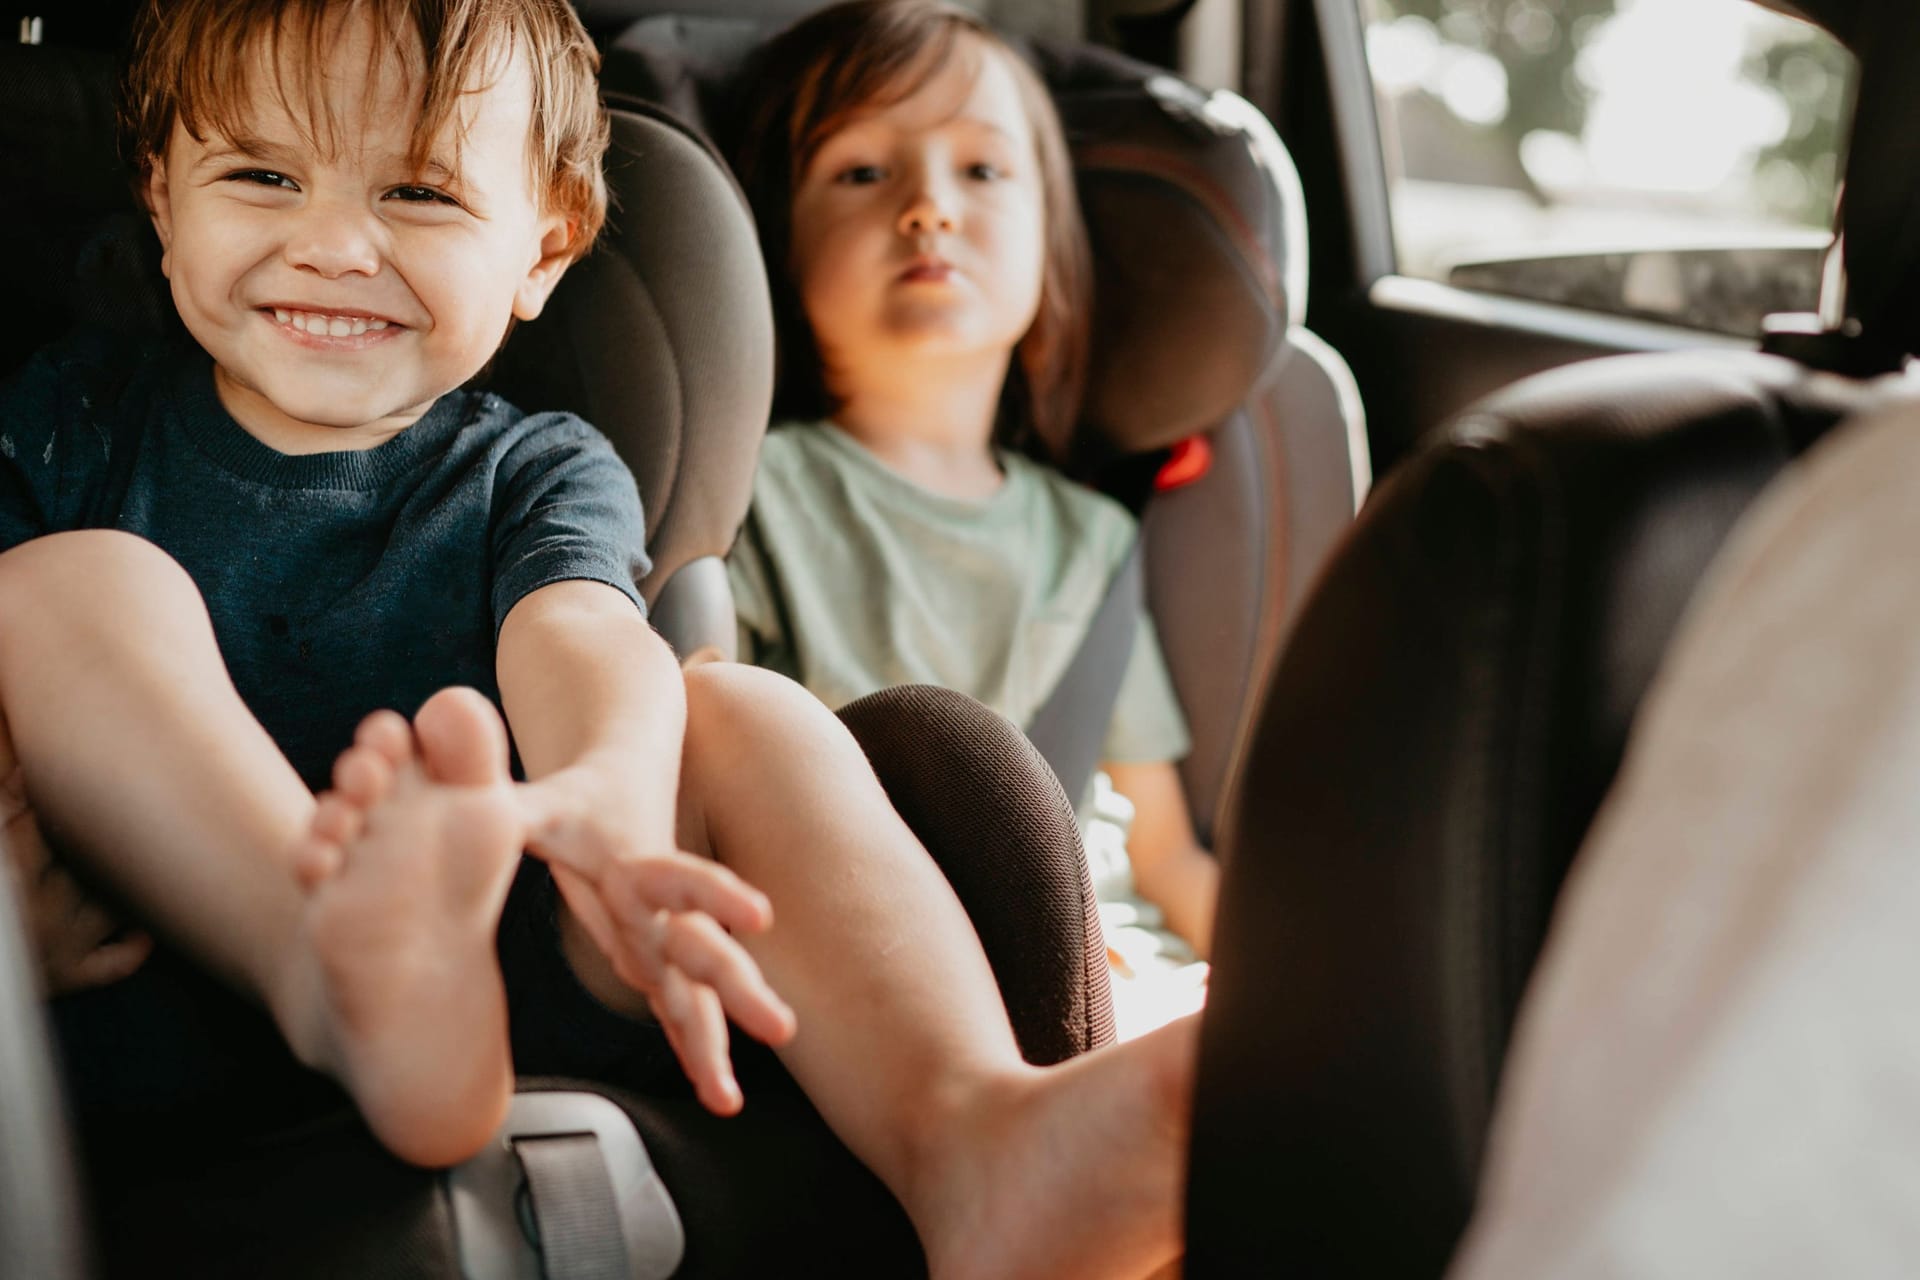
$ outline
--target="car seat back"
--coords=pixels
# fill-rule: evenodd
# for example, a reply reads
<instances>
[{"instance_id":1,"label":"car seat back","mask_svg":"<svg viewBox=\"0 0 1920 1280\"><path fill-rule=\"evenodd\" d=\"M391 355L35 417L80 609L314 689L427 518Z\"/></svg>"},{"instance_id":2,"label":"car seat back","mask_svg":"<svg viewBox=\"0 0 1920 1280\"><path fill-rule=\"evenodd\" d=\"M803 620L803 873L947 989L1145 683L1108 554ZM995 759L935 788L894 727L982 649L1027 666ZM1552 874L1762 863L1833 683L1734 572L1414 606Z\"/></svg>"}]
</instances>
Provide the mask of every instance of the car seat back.
<instances>
[{"instance_id":1,"label":"car seat back","mask_svg":"<svg viewBox=\"0 0 1920 1280\"><path fill-rule=\"evenodd\" d=\"M1467 410L1384 481L1310 598L1260 714L1230 839L1239 854L1224 876L1210 1003L1203 1033L1188 1200L1189 1274L1438 1275L1469 1215L1512 1020L1546 932L1560 884L1618 767L1634 715L1701 576L1745 507L1805 447L1840 419L1917 390L1854 342L1830 335L1778 344L1808 360L1748 351L1610 357L1532 377ZM1910 171L1850 174L1849 202L1880 182L1912 182ZM1914 121L1860 116L1855 127L1911 137ZM1821 371L1812 361L1850 366L1860 377Z\"/></svg>"},{"instance_id":2,"label":"car seat back","mask_svg":"<svg viewBox=\"0 0 1920 1280\"><path fill-rule=\"evenodd\" d=\"M1144 508L1145 594L1195 739L1182 773L1201 836L1210 837L1244 742L1249 712L1281 649L1292 614L1332 542L1349 523L1370 479L1358 398L1343 361L1301 325L1306 303L1304 207L1291 161L1265 118L1234 94L1206 91L1102 49L1035 42L1030 50L1062 116L1093 251L1095 300L1089 383L1079 434L1056 444L1056 460L1072 473L1107 479L1120 497ZM771 34L771 24L754 18L661 12L636 24L608 44L605 79L610 91L655 103L725 143L740 126L733 116L753 52ZM1137 462L1176 449L1183 463L1163 474L1166 490L1144 498Z\"/></svg>"}]
</instances>

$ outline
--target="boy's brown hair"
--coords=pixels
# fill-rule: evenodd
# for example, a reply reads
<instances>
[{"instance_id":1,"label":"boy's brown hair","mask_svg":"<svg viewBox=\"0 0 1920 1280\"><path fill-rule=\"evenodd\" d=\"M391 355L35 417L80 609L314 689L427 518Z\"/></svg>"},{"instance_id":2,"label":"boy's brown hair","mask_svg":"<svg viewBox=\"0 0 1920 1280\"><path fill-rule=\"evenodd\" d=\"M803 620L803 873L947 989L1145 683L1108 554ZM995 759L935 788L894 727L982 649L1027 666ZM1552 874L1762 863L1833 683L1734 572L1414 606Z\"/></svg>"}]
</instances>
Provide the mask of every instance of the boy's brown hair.
<instances>
[{"instance_id":1,"label":"boy's brown hair","mask_svg":"<svg viewBox=\"0 0 1920 1280\"><path fill-rule=\"evenodd\" d=\"M1026 448L1034 438L1057 459L1064 453L1077 421L1089 351L1090 253L1063 131L1047 89L1030 65L975 14L938 0L851 0L811 15L776 37L752 69L757 98L742 118L739 172L759 223L773 287L781 356L775 413L801 419L827 416L834 410L821 379L819 354L792 280L789 260L792 196L806 168L827 138L863 110L906 99L949 63L963 34L975 36L1003 55L1012 72L1035 140L1045 219L1044 267L1040 302L1034 321L1019 343L1002 400L998 438L1003 445Z\"/></svg>"},{"instance_id":2,"label":"boy's brown hair","mask_svg":"<svg viewBox=\"0 0 1920 1280\"><path fill-rule=\"evenodd\" d=\"M609 128L597 91L598 52L566 0L194 0L143 0L121 86L119 125L122 151L143 204L151 172L163 159L176 120L198 139L215 130L229 137L242 136L250 104L263 92L277 93L297 120L303 116L323 137L334 121L316 71L325 66L332 43L357 15L374 23L376 59L398 49L416 75L419 112L412 128L412 162L424 167L434 143L455 115L461 95L486 88L490 71L514 56L525 59L534 89L528 152L531 187L544 211L566 215L573 229L571 252L577 259L591 246L605 219L607 197L602 168ZM306 68L305 85L288 86L279 72L288 64ZM251 82L262 66L275 83L258 87ZM296 102L291 92L302 87L304 102Z\"/></svg>"}]
</instances>

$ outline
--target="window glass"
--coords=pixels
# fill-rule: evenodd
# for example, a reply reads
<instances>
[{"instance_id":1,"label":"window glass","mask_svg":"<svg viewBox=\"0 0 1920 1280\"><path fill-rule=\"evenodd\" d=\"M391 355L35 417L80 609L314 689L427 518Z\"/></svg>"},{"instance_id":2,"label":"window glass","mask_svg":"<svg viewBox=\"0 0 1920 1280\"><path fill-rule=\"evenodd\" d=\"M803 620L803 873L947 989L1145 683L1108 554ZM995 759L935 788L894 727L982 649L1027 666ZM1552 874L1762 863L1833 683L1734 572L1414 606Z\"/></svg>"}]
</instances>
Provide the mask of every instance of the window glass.
<instances>
[{"instance_id":1,"label":"window glass","mask_svg":"<svg viewBox=\"0 0 1920 1280\"><path fill-rule=\"evenodd\" d=\"M1400 271L1470 287L1751 335L1767 312L1817 309L1825 246L1829 244L1855 69L1849 54L1822 31L1743 0L1360 0L1382 129Z\"/></svg>"}]
</instances>

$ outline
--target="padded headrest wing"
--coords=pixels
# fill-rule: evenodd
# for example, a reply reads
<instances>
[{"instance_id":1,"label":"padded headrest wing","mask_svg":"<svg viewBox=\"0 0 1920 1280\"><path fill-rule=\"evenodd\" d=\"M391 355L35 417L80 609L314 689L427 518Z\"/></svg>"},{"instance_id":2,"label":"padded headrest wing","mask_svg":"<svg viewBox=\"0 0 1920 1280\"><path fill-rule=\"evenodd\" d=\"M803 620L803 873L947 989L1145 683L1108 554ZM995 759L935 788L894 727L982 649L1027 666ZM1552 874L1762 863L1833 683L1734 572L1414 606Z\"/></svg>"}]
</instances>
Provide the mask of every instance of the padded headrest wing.
<instances>
[{"instance_id":1,"label":"padded headrest wing","mask_svg":"<svg viewBox=\"0 0 1920 1280\"><path fill-rule=\"evenodd\" d=\"M564 277L539 321L521 327L496 361L494 379L502 394L520 405L572 410L607 434L639 481L653 568L640 587L649 604L677 570L695 558L725 555L750 503L753 472L771 398L774 345L770 303L751 216L726 170L701 139L655 109L614 110L606 174L616 202L597 248Z\"/></svg>"},{"instance_id":2,"label":"padded headrest wing","mask_svg":"<svg viewBox=\"0 0 1920 1280\"><path fill-rule=\"evenodd\" d=\"M1104 49L1034 42L1031 56L1054 95L1067 131L1093 250L1097 302L1085 420L1106 448L1143 452L1210 428L1240 403L1275 357L1305 303L1304 209L1292 164L1264 117L1233 94L1209 93ZM728 140L739 126L731 117L751 55L770 35L770 25L748 18L674 15L647 18L620 35L607 49L603 78L609 90L656 102L712 137Z\"/></svg>"},{"instance_id":3,"label":"padded headrest wing","mask_svg":"<svg viewBox=\"0 0 1920 1280\"><path fill-rule=\"evenodd\" d=\"M1268 121L1237 95L1205 91L1104 50L1041 45L1037 56L1061 114L1074 158L1079 193L1094 253L1095 330L1084 418L1111 446L1130 451L1154 449L1211 428L1244 401L1305 306L1305 216L1296 172Z\"/></svg>"}]
</instances>

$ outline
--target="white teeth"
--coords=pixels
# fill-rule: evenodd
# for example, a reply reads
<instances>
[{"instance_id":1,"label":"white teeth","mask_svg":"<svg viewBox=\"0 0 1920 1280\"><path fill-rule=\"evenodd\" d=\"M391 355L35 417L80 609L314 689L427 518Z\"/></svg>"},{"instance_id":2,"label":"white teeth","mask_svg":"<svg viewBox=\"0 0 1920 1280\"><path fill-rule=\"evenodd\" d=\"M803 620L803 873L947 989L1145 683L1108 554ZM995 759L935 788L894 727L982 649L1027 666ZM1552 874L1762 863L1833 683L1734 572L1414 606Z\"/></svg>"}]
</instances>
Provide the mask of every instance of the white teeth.
<instances>
[{"instance_id":1,"label":"white teeth","mask_svg":"<svg viewBox=\"0 0 1920 1280\"><path fill-rule=\"evenodd\" d=\"M274 308L273 315L276 322L313 335L334 337L357 336L372 331L381 331L389 327L390 322L383 320L370 320L363 317L333 316Z\"/></svg>"}]
</instances>

